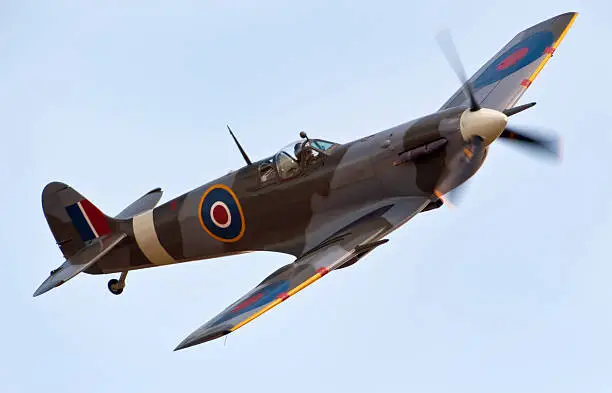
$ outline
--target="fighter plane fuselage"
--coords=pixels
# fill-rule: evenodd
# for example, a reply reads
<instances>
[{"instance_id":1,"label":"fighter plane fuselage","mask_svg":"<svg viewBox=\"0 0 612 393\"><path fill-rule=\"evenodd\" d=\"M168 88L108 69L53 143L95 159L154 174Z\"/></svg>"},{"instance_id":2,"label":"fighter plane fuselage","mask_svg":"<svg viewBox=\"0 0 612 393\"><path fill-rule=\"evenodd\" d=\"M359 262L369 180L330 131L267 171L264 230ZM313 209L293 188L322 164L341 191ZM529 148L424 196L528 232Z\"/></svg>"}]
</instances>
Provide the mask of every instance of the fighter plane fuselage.
<instances>
[{"instance_id":1,"label":"fighter plane fuselage","mask_svg":"<svg viewBox=\"0 0 612 393\"><path fill-rule=\"evenodd\" d=\"M435 186L448 160L459 152L463 147L458 122L465 108L454 108L426 116L348 143L335 145L326 152L320 152L315 160L300 165L295 174L284 177L278 167L274 176L265 178L267 164L274 161L275 157L264 159L241 168L190 191L149 211L120 223L121 230L128 233L129 240L103 258L86 272L93 273L108 273L175 263L206 259L252 251L274 251L299 256L326 239L331 231L337 231L370 210L394 198L431 196Z\"/></svg>"}]
</instances>

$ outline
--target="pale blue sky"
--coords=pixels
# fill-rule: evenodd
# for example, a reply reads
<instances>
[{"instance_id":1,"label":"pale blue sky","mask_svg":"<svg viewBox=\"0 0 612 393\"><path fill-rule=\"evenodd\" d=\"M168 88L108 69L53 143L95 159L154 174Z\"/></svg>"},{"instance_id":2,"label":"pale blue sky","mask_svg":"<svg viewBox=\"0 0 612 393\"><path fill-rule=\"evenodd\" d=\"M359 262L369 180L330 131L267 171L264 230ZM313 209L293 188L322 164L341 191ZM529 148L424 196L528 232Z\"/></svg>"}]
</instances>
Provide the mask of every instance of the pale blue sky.
<instances>
[{"instance_id":1,"label":"pale blue sky","mask_svg":"<svg viewBox=\"0 0 612 393\"><path fill-rule=\"evenodd\" d=\"M4 282L0 290L1 321L0 384L1 392L149 392L188 391L501 393L534 392L612 392L612 261L609 252L612 205L608 197L612 189L609 120L611 9L608 1L476 1L302 1L242 1L234 2L16 1L0 4L0 114L3 223L0 230ZM555 130L564 138L564 162L556 166L497 142L484 167L471 183L459 210L440 209L420 216L390 236L391 241L353 267L332 274L230 337L173 354L172 349L188 334L291 258L283 255L260 253L132 272L123 296L112 296L105 287L110 276L81 275L64 286L34 300L31 293L62 260L42 214L39 196L45 184L56 179L70 184L109 214L115 214L150 188L163 187L165 201L243 164L224 127L231 124L252 158L262 158L295 139L300 131L342 143L435 111L459 86L433 37L440 27L450 27L468 73L472 73L520 30L565 11L581 11L573 29L521 102L537 101L539 106L512 118L511 123Z\"/></svg>"}]
</instances>

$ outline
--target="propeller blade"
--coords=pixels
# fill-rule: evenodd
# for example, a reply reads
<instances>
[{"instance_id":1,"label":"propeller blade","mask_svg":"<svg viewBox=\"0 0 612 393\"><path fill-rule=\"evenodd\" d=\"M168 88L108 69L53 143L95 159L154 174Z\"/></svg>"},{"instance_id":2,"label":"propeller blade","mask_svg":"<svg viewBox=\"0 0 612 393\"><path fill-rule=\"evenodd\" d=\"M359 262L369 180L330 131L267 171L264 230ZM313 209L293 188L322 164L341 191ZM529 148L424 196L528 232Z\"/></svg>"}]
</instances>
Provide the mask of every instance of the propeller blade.
<instances>
[{"instance_id":1,"label":"propeller blade","mask_svg":"<svg viewBox=\"0 0 612 393\"><path fill-rule=\"evenodd\" d=\"M536 102L532 102L527 104L521 105L507 109L503 111L504 114L509 117L521 112L532 107L536 105Z\"/></svg>"},{"instance_id":2,"label":"propeller blade","mask_svg":"<svg viewBox=\"0 0 612 393\"><path fill-rule=\"evenodd\" d=\"M481 164L486 152L486 147L482 138L476 136L471 139L470 143L465 146L463 152L459 153L451 162L445 173L442 176L434 191L436 196L452 205L456 205L459 201L465 189L464 182L470 178L476 171Z\"/></svg>"},{"instance_id":3,"label":"propeller blade","mask_svg":"<svg viewBox=\"0 0 612 393\"><path fill-rule=\"evenodd\" d=\"M445 56L449 64L456 74L462 84L462 86L464 93L470 102L470 111L476 111L481 108L474 95L471 83L469 83L463 66L453 41L452 36L449 30L442 30L436 35L436 39L440 48Z\"/></svg>"},{"instance_id":4,"label":"propeller blade","mask_svg":"<svg viewBox=\"0 0 612 393\"><path fill-rule=\"evenodd\" d=\"M537 133L530 132L516 127L508 127L508 125L498 138L520 143L524 146L532 148L534 152L537 152L549 157L553 157L559 159L561 154L560 141L557 137L547 137L538 136Z\"/></svg>"},{"instance_id":5,"label":"propeller blade","mask_svg":"<svg viewBox=\"0 0 612 393\"><path fill-rule=\"evenodd\" d=\"M465 194L467 187L467 182L458 186L447 193L444 197L449 206L450 206L454 207L459 205L463 199L463 197Z\"/></svg>"}]
</instances>

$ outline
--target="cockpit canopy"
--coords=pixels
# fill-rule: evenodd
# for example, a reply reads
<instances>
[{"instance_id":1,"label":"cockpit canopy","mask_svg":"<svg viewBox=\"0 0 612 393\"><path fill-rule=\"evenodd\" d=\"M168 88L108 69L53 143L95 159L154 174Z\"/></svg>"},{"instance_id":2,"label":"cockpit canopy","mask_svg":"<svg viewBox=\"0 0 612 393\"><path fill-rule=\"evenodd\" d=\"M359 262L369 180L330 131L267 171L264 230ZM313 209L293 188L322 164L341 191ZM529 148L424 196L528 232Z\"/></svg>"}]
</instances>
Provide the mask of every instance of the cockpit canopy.
<instances>
[{"instance_id":1,"label":"cockpit canopy","mask_svg":"<svg viewBox=\"0 0 612 393\"><path fill-rule=\"evenodd\" d=\"M304 138L289 144L283 148L272 157L262 162L259 168L260 176L260 180L262 184L274 182L278 179L283 180L289 179L296 176L303 171L315 164L322 161L325 155L329 155L338 144L320 139L312 139Z\"/></svg>"}]
</instances>

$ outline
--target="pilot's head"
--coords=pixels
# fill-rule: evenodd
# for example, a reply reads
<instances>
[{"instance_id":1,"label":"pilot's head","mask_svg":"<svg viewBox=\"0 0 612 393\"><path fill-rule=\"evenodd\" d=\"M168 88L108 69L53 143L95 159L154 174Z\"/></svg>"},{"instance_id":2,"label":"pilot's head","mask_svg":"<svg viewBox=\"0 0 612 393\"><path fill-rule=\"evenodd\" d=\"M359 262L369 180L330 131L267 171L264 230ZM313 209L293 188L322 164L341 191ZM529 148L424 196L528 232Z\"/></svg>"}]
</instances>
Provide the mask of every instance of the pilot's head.
<instances>
[{"instance_id":1,"label":"pilot's head","mask_svg":"<svg viewBox=\"0 0 612 393\"><path fill-rule=\"evenodd\" d=\"M294 147L294 152L295 156L299 159L299 156L301 152L302 148L302 143L296 143Z\"/></svg>"}]
</instances>

